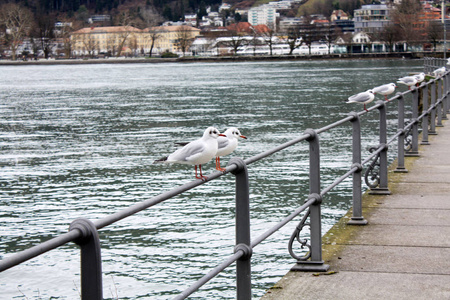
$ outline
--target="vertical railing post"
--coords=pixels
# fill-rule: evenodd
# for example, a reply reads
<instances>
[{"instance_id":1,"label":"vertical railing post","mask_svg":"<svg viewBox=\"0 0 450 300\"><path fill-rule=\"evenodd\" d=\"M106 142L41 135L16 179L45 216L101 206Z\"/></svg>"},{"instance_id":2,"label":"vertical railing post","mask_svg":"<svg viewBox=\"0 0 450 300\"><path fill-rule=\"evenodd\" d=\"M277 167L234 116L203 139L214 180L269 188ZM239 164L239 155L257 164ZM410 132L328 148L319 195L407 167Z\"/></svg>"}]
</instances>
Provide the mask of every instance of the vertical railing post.
<instances>
[{"instance_id":1,"label":"vertical railing post","mask_svg":"<svg viewBox=\"0 0 450 300\"><path fill-rule=\"evenodd\" d=\"M450 75L447 73L444 78L445 82L445 87L444 91L446 94L446 103L445 108L446 116L449 112L450 106L449 100L450 102L449 89L450 80ZM446 118L448 119L447 115Z\"/></svg>"},{"instance_id":2,"label":"vertical railing post","mask_svg":"<svg viewBox=\"0 0 450 300\"><path fill-rule=\"evenodd\" d=\"M419 137L418 130L418 119L419 97L419 92L418 88L414 88L412 91L412 114L411 123L412 121L411 134L412 137L411 142L411 149L405 153L405 156L410 157L415 157L419 156L418 147L419 143L418 141Z\"/></svg>"},{"instance_id":3,"label":"vertical railing post","mask_svg":"<svg viewBox=\"0 0 450 300\"><path fill-rule=\"evenodd\" d=\"M442 120L448 120L447 114L448 108L448 95L447 91L448 85L447 74L445 74L442 78L443 96L442 94L443 99L442 106Z\"/></svg>"},{"instance_id":4,"label":"vertical railing post","mask_svg":"<svg viewBox=\"0 0 450 300\"><path fill-rule=\"evenodd\" d=\"M435 129L436 125L436 80L432 80L431 87L431 93L430 91L431 99L431 106L432 108L430 118L430 126L429 135L437 135L437 133Z\"/></svg>"},{"instance_id":5,"label":"vertical railing post","mask_svg":"<svg viewBox=\"0 0 450 300\"><path fill-rule=\"evenodd\" d=\"M437 103L437 110L436 112L437 116L437 120L436 127L443 127L442 121L443 109L442 89L442 78L438 79L440 80L437 80Z\"/></svg>"},{"instance_id":6,"label":"vertical railing post","mask_svg":"<svg viewBox=\"0 0 450 300\"><path fill-rule=\"evenodd\" d=\"M306 139L309 143L309 199L315 199L315 202L309 207L310 215L309 214L310 221L311 259L304 261L298 261L296 265L290 270L299 271L327 271L330 265L326 265L322 259L322 245L321 222L321 207L322 197L320 194L320 155L319 138L316 132L312 129L308 129L304 132L310 136Z\"/></svg>"},{"instance_id":7,"label":"vertical railing post","mask_svg":"<svg viewBox=\"0 0 450 300\"><path fill-rule=\"evenodd\" d=\"M236 204L236 240L235 253L238 251L243 251L244 255L236 262L236 273L237 295L236 299L242 300L251 299L252 297L251 282L251 259L252 253L250 231L250 211L249 188L248 171L245 162L239 158L233 158L229 161L228 166L232 164L237 165L237 169L232 172L235 176L236 180L235 186L236 190L235 200Z\"/></svg>"},{"instance_id":8,"label":"vertical railing post","mask_svg":"<svg viewBox=\"0 0 450 300\"><path fill-rule=\"evenodd\" d=\"M73 221L70 225L69 230L79 230L82 236L74 242L81 247L81 299L86 300L99 300L103 298L101 255L100 243L97 230L94 224L89 220L82 218Z\"/></svg>"},{"instance_id":9,"label":"vertical railing post","mask_svg":"<svg viewBox=\"0 0 450 300\"><path fill-rule=\"evenodd\" d=\"M352 174L353 184L353 210L351 220L346 224L353 225L365 225L368 223L362 215L362 190L361 186L362 180L361 180L363 168L361 164L361 128L359 115L355 112L349 114L354 118L351 120L352 126L352 164L352 169L356 167L357 171Z\"/></svg>"},{"instance_id":10,"label":"vertical railing post","mask_svg":"<svg viewBox=\"0 0 450 300\"><path fill-rule=\"evenodd\" d=\"M398 105L398 131L401 132L401 133L398 138L397 164L397 168L393 172L400 173L407 173L408 171L405 167L405 138L404 119L405 111L404 98L403 94L399 92L398 94L397 92L398 98L397 97Z\"/></svg>"},{"instance_id":11,"label":"vertical railing post","mask_svg":"<svg viewBox=\"0 0 450 300\"><path fill-rule=\"evenodd\" d=\"M428 140L428 135L429 129L428 131L429 123L428 119L429 117L429 113L425 113L427 114L422 118L422 140L420 144L423 145L428 145L430 144ZM423 108L422 110L424 113L428 111L429 104L428 103L428 86L427 84L423 84L421 85L422 91Z\"/></svg>"},{"instance_id":12,"label":"vertical railing post","mask_svg":"<svg viewBox=\"0 0 450 300\"><path fill-rule=\"evenodd\" d=\"M379 100L377 102L379 113L379 139L380 143L379 147L382 147L382 150L379 155L380 162L379 173L379 183L377 188L371 188L369 194L382 195L390 195L391 193L388 188L388 167L387 152L388 148L387 143L387 121L386 106L384 101Z\"/></svg>"}]
</instances>

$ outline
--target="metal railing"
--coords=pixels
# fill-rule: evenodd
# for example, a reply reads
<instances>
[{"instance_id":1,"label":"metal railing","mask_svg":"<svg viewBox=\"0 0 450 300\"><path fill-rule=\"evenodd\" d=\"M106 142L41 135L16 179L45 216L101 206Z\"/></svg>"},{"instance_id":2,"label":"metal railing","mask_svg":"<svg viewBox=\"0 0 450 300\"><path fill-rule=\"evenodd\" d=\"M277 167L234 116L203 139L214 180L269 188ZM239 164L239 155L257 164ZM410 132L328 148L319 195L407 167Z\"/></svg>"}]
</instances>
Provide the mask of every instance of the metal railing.
<instances>
[{"instance_id":1,"label":"metal railing","mask_svg":"<svg viewBox=\"0 0 450 300\"><path fill-rule=\"evenodd\" d=\"M8 269L51 250L71 242L75 243L81 247L81 299L103 299L101 251L98 230L137 213L184 192L231 173L235 176L236 226L236 245L232 255L180 294L174 299L185 299L218 274L236 262L236 271L237 299L252 299L251 282L251 257L254 248L303 212L305 213L289 240L288 250L297 263L292 269L300 271L326 271L329 267L322 259L322 239L321 204L325 195L344 180L351 176L353 181L353 214L348 224L363 225L368 224L362 214L362 178L370 188L370 194L390 194L388 186L388 146L397 140L397 167L394 172L407 172L405 165L405 156L418 156L419 128L421 122L422 137L421 144L428 144L428 136L435 133L435 126L442 126L442 120L447 118L450 76L447 71L443 76L425 81L419 86L398 94L386 101L380 100L366 111L352 112L345 118L319 129L308 129L299 137L248 159L234 158L230 160L224 172L215 172L209 175L207 181L197 180L185 184L150 199L98 220L92 221L83 218L74 220L70 225L68 232L38 245L0 260L0 272ZM252 240L250 236L250 222L248 165L260 160L284 149L305 141L309 143L309 195L302 205L274 226ZM320 134L349 122L352 124L352 163L349 170L321 191L320 162ZM360 117L375 111L379 112L379 145L370 149L371 154L362 160ZM386 110L387 106L397 99L398 124L396 133L388 139ZM425 73L429 73L437 67L445 64L447 60L426 58L424 62ZM412 94L411 110L412 117L405 125L405 96ZM297 255L293 249L294 241L297 241L302 249L306 247L308 251L302 256ZM300 234L305 225L310 227L310 239L301 239ZM368 165L363 175L363 165ZM419 112L419 101L423 105Z\"/></svg>"}]
</instances>

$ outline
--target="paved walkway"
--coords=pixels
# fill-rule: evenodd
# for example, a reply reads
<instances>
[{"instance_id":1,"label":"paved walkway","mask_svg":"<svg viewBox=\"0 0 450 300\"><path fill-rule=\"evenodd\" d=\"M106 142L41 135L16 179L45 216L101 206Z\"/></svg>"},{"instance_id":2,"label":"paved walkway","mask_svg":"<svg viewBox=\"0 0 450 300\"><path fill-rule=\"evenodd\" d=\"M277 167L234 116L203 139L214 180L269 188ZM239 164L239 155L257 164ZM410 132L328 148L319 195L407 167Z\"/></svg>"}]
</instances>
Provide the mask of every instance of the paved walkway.
<instances>
[{"instance_id":1,"label":"paved walkway","mask_svg":"<svg viewBox=\"0 0 450 300\"><path fill-rule=\"evenodd\" d=\"M345 217L324 236L323 258L330 267L329 273L321 273L288 272L262 299L338 299L378 299L426 299L430 300L441 299L450 299L450 121L444 121L445 127L437 128L438 135L429 137L430 145L420 146L420 158L406 158L406 167L410 173L402 174L389 172L389 188L393 195L388 196L378 196L364 195L363 214L370 224L366 226L352 226L346 225L349 215Z\"/></svg>"}]
</instances>

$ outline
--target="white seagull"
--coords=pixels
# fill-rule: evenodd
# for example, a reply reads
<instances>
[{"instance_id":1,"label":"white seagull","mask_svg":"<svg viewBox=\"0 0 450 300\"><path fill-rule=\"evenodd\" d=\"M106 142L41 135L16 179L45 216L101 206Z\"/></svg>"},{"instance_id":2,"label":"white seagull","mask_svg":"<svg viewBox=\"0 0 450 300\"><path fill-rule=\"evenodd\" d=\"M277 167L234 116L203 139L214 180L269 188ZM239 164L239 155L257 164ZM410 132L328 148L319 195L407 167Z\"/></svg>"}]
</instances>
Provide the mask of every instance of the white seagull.
<instances>
[{"instance_id":1,"label":"white seagull","mask_svg":"<svg viewBox=\"0 0 450 300\"><path fill-rule=\"evenodd\" d=\"M417 83L417 80L415 76L407 76L398 79L397 83L400 83L404 84L408 86L408 89L411 89L409 88Z\"/></svg>"},{"instance_id":2,"label":"white seagull","mask_svg":"<svg viewBox=\"0 0 450 300\"><path fill-rule=\"evenodd\" d=\"M219 136L226 136L218 132L220 131L213 127L208 127L204 132L202 138L198 139L187 144L184 147L177 150L173 153L168 156L155 161L155 162L190 164L195 166L195 178L205 180L208 178L202 175L202 170L201 165L206 163L212 159L216 154L218 149L218 145L217 140ZM200 176L198 176L197 171L197 165L200 171Z\"/></svg>"},{"instance_id":3,"label":"white seagull","mask_svg":"<svg viewBox=\"0 0 450 300\"><path fill-rule=\"evenodd\" d=\"M395 91L396 86L395 83L388 83L390 84L385 84L374 88L371 90L375 93L373 94L380 94L385 96L385 100L388 101L388 100L387 96L391 94Z\"/></svg>"},{"instance_id":4,"label":"white seagull","mask_svg":"<svg viewBox=\"0 0 450 300\"><path fill-rule=\"evenodd\" d=\"M241 138L246 139L248 138L241 134L239 130L235 127L229 127L224 133L225 137L221 136L217 139L218 145L218 149L216 155L216 169L220 171L224 171L225 169L220 167L220 157L223 156L227 155L231 153L237 148L238 144L238 138Z\"/></svg>"},{"instance_id":5,"label":"white seagull","mask_svg":"<svg viewBox=\"0 0 450 300\"><path fill-rule=\"evenodd\" d=\"M433 71L434 76L437 77L443 76L445 74L446 70L445 66L442 67L437 69Z\"/></svg>"},{"instance_id":6,"label":"white seagull","mask_svg":"<svg viewBox=\"0 0 450 300\"><path fill-rule=\"evenodd\" d=\"M373 101L375 97L374 94L373 90L367 90L366 92L362 92L355 95L349 97L347 102L345 103L363 103L364 105L364 110L368 111L366 108L366 104L367 104Z\"/></svg>"},{"instance_id":7,"label":"white seagull","mask_svg":"<svg viewBox=\"0 0 450 300\"><path fill-rule=\"evenodd\" d=\"M417 86L422 82L425 80L425 73L421 72L423 73L420 73L413 76L416 78L417 82Z\"/></svg>"}]
</instances>

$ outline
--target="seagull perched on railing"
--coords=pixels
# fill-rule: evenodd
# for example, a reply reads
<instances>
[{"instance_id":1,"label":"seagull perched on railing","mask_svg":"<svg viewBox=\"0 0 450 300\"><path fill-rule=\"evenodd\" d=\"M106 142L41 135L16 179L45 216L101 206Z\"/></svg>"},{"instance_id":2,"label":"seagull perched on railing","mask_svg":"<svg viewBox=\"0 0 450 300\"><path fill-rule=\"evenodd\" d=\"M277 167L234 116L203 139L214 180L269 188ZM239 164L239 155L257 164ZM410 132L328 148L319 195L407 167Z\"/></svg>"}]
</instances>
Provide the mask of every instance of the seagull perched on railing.
<instances>
[{"instance_id":1,"label":"seagull perched on railing","mask_svg":"<svg viewBox=\"0 0 450 300\"><path fill-rule=\"evenodd\" d=\"M397 82L397 83L401 83L408 86L409 91L410 90L412 85L413 86L416 85L417 81L416 77L414 76L404 76L406 77L399 78Z\"/></svg>"},{"instance_id":2,"label":"seagull perched on railing","mask_svg":"<svg viewBox=\"0 0 450 300\"><path fill-rule=\"evenodd\" d=\"M375 93L373 94L380 94L385 96L385 100L388 101L388 100L387 96L395 91L396 86L395 83L388 83L390 84L385 84L374 88L371 90Z\"/></svg>"},{"instance_id":3,"label":"seagull perched on railing","mask_svg":"<svg viewBox=\"0 0 450 300\"><path fill-rule=\"evenodd\" d=\"M347 102L345 103L363 103L364 105L364 110L367 111L368 111L366 108L366 104L367 104L373 101L375 97L373 90L367 90L366 92L362 92L355 95L349 97Z\"/></svg>"},{"instance_id":4,"label":"seagull perched on railing","mask_svg":"<svg viewBox=\"0 0 450 300\"><path fill-rule=\"evenodd\" d=\"M168 156L155 161L155 163L160 162L169 163L173 163L188 164L195 165L195 178L205 180L208 178L202 175L202 170L201 165L206 163L212 159L216 155L218 148L218 144L217 140L219 136L226 136L218 132L220 131L213 127L208 127L204 132L202 138L196 140L186 144L184 147L177 150L173 153ZM200 171L200 176L198 176L197 171L197 165Z\"/></svg>"},{"instance_id":5,"label":"seagull perched on railing","mask_svg":"<svg viewBox=\"0 0 450 300\"><path fill-rule=\"evenodd\" d=\"M446 70L445 66L442 67L437 69L432 72L433 73L435 77L440 77L444 75L446 71Z\"/></svg>"},{"instance_id":6,"label":"seagull perched on railing","mask_svg":"<svg viewBox=\"0 0 450 300\"><path fill-rule=\"evenodd\" d=\"M425 73L422 72L413 76L415 77L417 81L416 85L419 86L419 84L425 80Z\"/></svg>"},{"instance_id":7,"label":"seagull perched on railing","mask_svg":"<svg viewBox=\"0 0 450 300\"><path fill-rule=\"evenodd\" d=\"M223 156L227 155L231 153L237 148L238 144L238 139L241 138L246 139L248 138L241 134L239 130L235 127L229 127L224 133L225 137L223 136L219 136L217 140L218 144L218 149L216 155L216 169L220 171L224 171L225 169L220 167L220 157Z\"/></svg>"}]
</instances>

